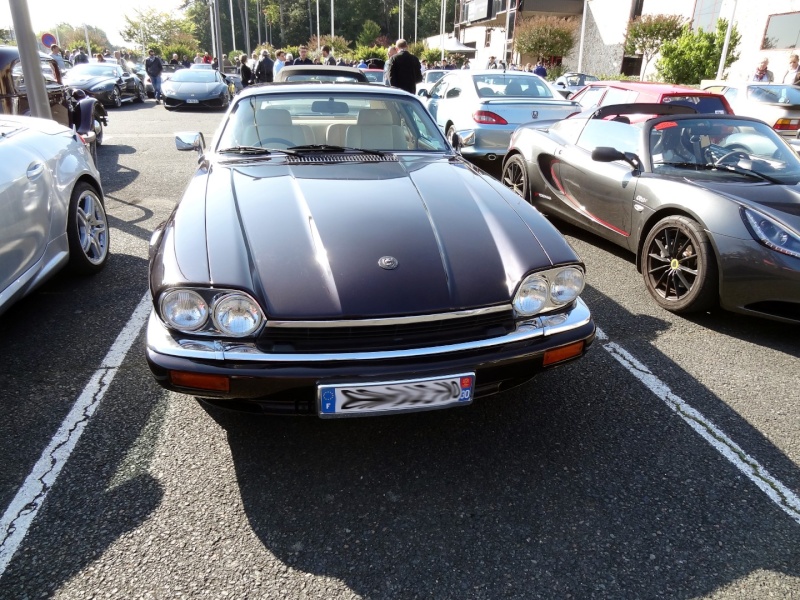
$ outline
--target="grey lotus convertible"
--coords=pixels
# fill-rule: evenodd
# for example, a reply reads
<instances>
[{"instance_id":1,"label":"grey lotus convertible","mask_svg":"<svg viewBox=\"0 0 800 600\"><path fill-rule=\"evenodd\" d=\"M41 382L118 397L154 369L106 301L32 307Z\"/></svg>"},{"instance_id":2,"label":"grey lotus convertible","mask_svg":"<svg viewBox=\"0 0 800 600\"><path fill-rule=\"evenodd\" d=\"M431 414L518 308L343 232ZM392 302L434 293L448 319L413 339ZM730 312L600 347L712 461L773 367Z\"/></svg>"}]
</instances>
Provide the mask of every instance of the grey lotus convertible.
<instances>
[{"instance_id":1,"label":"grey lotus convertible","mask_svg":"<svg viewBox=\"0 0 800 600\"><path fill-rule=\"evenodd\" d=\"M198 149L201 164L173 213L151 238L150 281L154 307L147 328L147 360L161 386L234 407L248 408L332 417L357 416L460 406L527 381L539 371L582 357L595 336L595 325L580 295L584 284L584 265L562 236L544 217L512 192L462 159L442 134L418 98L400 90L362 84L295 84L249 87L237 96L208 148L199 132L178 134L178 149Z\"/></svg>"},{"instance_id":2,"label":"grey lotus convertible","mask_svg":"<svg viewBox=\"0 0 800 600\"><path fill-rule=\"evenodd\" d=\"M658 104L609 105L558 122L547 127L521 126L513 135L502 173L503 183L537 207L634 252L647 289L661 307L677 313L705 310L719 304L723 309L794 323L800 323L800 161L796 152L766 124L755 119L730 115L696 114L692 108Z\"/></svg>"}]
</instances>

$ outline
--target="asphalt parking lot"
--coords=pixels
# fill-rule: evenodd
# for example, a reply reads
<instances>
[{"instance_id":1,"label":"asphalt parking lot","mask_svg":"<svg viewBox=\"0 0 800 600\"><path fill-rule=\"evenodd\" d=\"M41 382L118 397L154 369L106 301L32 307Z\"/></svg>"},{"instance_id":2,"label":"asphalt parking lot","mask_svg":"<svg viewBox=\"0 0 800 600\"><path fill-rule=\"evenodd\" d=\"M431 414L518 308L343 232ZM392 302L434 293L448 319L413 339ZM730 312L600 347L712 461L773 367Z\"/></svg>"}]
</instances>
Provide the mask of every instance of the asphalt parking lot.
<instances>
[{"instance_id":1,"label":"asphalt parking lot","mask_svg":"<svg viewBox=\"0 0 800 600\"><path fill-rule=\"evenodd\" d=\"M153 382L144 359L142 324L147 313L147 243L154 228L169 215L193 172L198 157L174 150L174 131L201 130L209 140L222 113L170 113L150 101L113 110L99 159L112 231L112 255L105 270L92 279L59 275L0 317L0 508L0 598L800 598L800 421L798 328L718 311L686 319L661 311L652 303L630 256L586 233L558 224L587 264L586 300L602 333L585 360L548 372L524 387L453 410L357 420L324 421L313 418L259 418L207 408L190 397L163 391Z\"/></svg>"}]
</instances>

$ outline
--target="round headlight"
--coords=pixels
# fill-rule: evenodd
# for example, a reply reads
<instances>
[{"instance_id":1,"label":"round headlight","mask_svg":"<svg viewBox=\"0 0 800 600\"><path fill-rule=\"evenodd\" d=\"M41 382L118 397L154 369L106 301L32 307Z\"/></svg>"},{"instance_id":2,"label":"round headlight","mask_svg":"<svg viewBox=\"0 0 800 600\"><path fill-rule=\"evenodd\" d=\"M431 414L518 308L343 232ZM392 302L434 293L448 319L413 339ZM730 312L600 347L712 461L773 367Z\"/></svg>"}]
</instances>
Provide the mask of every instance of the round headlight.
<instances>
[{"instance_id":1,"label":"round headlight","mask_svg":"<svg viewBox=\"0 0 800 600\"><path fill-rule=\"evenodd\" d=\"M208 307L205 301L198 293L190 290L171 290L162 296L161 305L161 315L168 325L174 328L187 331L195 331L204 325L208 317Z\"/></svg>"},{"instance_id":2,"label":"round headlight","mask_svg":"<svg viewBox=\"0 0 800 600\"><path fill-rule=\"evenodd\" d=\"M520 286L514 299L514 307L518 315L524 316L528 316L536 314L546 305L548 298L548 285L546 280L541 275L534 275L527 278Z\"/></svg>"},{"instance_id":3,"label":"round headlight","mask_svg":"<svg viewBox=\"0 0 800 600\"><path fill-rule=\"evenodd\" d=\"M249 296L238 293L231 293L222 298L214 305L214 321L217 327L223 334L236 337L248 336L258 329L262 322L263 318L260 308Z\"/></svg>"},{"instance_id":4,"label":"round headlight","mask_svg":"<svg viewBox=\"0 0 800 600\"><path fill-rule=\"evenodd\" d=\"M582 291L584 286L584 273L579 269L571 267L560 271L552 282L550 288L550 293L552 301L557 304L566 304L571 302L577 298Z\"/></svg>"}]
</instances>

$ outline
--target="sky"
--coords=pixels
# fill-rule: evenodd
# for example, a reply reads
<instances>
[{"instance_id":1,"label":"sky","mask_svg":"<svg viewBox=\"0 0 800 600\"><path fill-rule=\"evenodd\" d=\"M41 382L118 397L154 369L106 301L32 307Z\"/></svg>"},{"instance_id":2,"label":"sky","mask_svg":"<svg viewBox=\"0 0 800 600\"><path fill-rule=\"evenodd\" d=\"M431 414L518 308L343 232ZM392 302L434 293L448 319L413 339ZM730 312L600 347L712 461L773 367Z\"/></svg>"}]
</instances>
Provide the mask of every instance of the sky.
<instances>
[{"instance_id":1,"label":"sky","mask_svg":"<svg viewBox=\"0 0 800 600\"><path fill-rule=\"evenodd\" d=\"M178 13L179 0L83 0L79 2L72 0L27 0L34 33L45 32L55 33L54 26L60 23L66 23L76 26L86 23L104 30L113 45L127 45L118 33L125 25L124 15L135 16L134 10L144 11L150 8L157 8L160 12ZM10 7L11 0L0 0L0 29L11 29L13 24Z\"/></svg>"}]
</instances>

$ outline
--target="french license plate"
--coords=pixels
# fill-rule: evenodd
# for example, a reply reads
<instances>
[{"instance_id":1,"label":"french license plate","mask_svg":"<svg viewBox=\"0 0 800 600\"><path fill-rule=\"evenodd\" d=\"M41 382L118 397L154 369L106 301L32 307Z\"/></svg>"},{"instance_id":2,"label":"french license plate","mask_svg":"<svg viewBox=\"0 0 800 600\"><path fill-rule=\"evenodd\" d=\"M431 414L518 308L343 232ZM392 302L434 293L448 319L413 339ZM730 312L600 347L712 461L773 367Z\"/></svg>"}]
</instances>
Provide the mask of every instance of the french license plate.
<instances>
[{"instance_id":1,"label":"french license plate","mask_svg":"<svg viewBox=\"0 0 800 600\"><path fill-rule=\"evenodd\" d=\"M328 385L318 385L319 416L324 418L329 417L362 416L396 412L428 410L471 403L474 391L475 377L474 373L464 373L445 377L358 384Z\"/></svg>"},{"instance_id":2,"label":"french license plate","mask_svg":"<svg viewBox=\"0 0 800 600\"><path fill-rule=\"evenodd\" d=\"M187 99L187 103L194 104L196 104L200 102L196 99Z\"/></svg>"}]
</instances>

